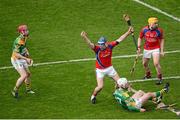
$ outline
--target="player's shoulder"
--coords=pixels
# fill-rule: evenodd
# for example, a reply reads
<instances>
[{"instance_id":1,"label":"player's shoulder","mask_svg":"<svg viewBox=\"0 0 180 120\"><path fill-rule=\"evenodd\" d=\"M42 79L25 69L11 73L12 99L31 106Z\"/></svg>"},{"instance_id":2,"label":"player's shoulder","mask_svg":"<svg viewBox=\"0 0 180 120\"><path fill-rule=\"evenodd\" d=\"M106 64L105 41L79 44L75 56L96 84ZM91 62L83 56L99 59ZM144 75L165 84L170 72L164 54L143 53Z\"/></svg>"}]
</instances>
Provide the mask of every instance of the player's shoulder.
<instances>
[{"instance_id":1,"label":"player's shoulder","mask_svg":"<svg viewBox=\"0 0 180 120\"><path fill-rule=\"evenodd\" d=\"M24 36L20 35L15 39L17 41L23 39L23 37Z\"/></svg>"},{"instance_id":2,"label":"player's shoulder","mask_svg":"<svg viewBox=\"0 0 180 120\"><path fill-rule=\"evenodd\" d=\"M114 42L115 41L108 41L107 44L110 44Z\"/></svg>"},{"instance_id":3,"label":"player's shoulder","mask_svg":"<svg viewBox=\"0 0 180 120\"><path fill-rule=\"evenodd\" d=\"M142 30L149 29L149 28L148 24L147 26L142 27Z\"/></svg>"},{"instance_id":4,"label":"player's shoulder","mask_svg":"<svg viewBox=\"0 0 180 120\"><path fill-rule=\"evenodd\" d=\"M14 42L18 44L18 43L20 40L21 39L19 35L14 41Z\"/></svg>"},{"instance_id":5,"label":"player's shoulder","mask_svg":"<svg viewBox=\"0 0 180 120\"><path fill-rule=\"evenodd\" d=\"M24 39L23 41L24 37L21 35L19 35L15 40L15 44L24 45L25 43Z\"/></svg>"},{"instance_id":6,"label":"player's shoulder","mask_svg":"<svg viewBox=\"0 0 180 120\"><path fill-rule=\"evenodd\" d=\"M161 32L163 32L163 29L160 27L158 27L158 30Z\"/></svg>"},{"instance_id":7,"label":"player's shoulder","mask_svg":"<svg viewBox=\"0 0 180 120\"><path fill-rule=\"evenodd\" d=\"M142 27L141 32L143 32L144 34L144 32L149 30L148 24L147 26Z\"/></svg>"},{"instance_id":8,"label":"player's shoulder","mask_svg":"<svg viewBox=\"0 0 180 120\"><path fill-rule=\"evenodd\" d=\"M114 41L110 41L106 43L109 45L114 45L118 44L116 40Z\"/></svg>"},{"instance_id":9,"label":"player's shoulder","mask_svg":"<svg viewBox=\"0 0 180 120\"><path fill-rule=\"evenodd\" d=\"M93 49L95 52L99 50L100 49L99 45L95 44L94 45L94 49Z\"/></svg>"},{"instance_id":10,"label":"player's shoulder","mask_svg":"<svg viewBox=\"0 0 180 120\"><path fill-rule=\"evenodd\" d=\"M95 48L100 48L100 46L96 44L94 44Z\"/></svg>"}]
</instances>

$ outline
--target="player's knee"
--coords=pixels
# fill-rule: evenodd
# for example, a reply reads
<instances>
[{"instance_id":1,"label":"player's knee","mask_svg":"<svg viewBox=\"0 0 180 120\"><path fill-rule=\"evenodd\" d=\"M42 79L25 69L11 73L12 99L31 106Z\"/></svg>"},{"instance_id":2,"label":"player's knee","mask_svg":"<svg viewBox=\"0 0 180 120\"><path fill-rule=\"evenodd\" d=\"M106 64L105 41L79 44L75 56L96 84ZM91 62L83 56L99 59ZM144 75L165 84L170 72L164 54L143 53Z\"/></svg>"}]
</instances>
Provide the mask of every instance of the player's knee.
<instances>
[{"instance_id":1,"label":"player's knee","mask_svg":"<svg viewBox=\"0 0 180 120\"><path fill-rule=\"evenodd\" d=\"M152 96L152 93L151 92L147 92L146 95L148 96Z\"/></svg>"},{"instance_id":2,"label":"player's knee","mask_svg":"<svg viewBox=\"0 0 180 120\"><path fill-rule=\"evenodd\" d=\"M145 62L143 62L143 66L146 67L149 65Z\"/></svg>"},{"instance_id":3,"label":"player's knee","mask_svg":"<svg viewBox=\"0 0 180 120\"><path fill-rule=\"evenodd\" d=\"M27 74L27 77L30 77L31 75L31 73L29 71Z\"/></svg>"},{"instance_id":4,"label":"player's knee","mask_svg":"<svg viewBox=\"0 0 180 120\"><path fill-rule=\"evenodd\" d=\"M21 79L26 79L27 77L26 73L25 75L24 73L22 76L21 74Z\"/></svg>"},{"instance_id":5,"label":"player's knee","mask_svg":"<svg viewBox=\"0 0 180 120\"><path fill-rule=\"evenodd\" d=\"M158 65L160 64L155 62L154 65L156 67L160 66Z\"/></svg>"},{"instance_id":6,"label":"player's knee","mask_svg":"<svg viewBox=\"0 0 180 120\"><path fill-rule=\"evenodd\" d=\"M99 85L96 87L100 90L102 90L103 86L104 85Z\"/></svg>"},{"instance_id":7,"label":"player's knee","mask_svg":"<svg viewBox=\"0 0 180 120\"><path fill-rule=\"evenodd\" d=\"M25 73L21 75L21 78L24 79L28 78L28 74L26 73Z\"/></svg>"}]
</instances>

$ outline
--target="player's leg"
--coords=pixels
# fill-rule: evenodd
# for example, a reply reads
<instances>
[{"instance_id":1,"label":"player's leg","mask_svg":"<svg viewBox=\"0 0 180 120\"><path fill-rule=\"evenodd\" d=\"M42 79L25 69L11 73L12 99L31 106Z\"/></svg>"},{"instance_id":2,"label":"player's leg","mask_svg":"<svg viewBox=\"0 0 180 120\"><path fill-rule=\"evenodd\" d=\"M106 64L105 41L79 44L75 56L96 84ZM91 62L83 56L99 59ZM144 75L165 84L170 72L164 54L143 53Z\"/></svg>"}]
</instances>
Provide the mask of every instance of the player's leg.
<instances>
[{"instance_id":1,"label":"player's leg","mask_svg":"<svg viewBox=\"0 0 180 120\"><path fill-rule=\"evenodd\" d=\"M116 76L110 77L114 80L115 86L114 86L116 90L118 88L117 81L118 80L121 78L119 76L117 72L115 75Z\"/></svg>"},{"instance_id":2,"label":"player's leg","mask_svg":"<svg viewBox=\"0 0 180 120\"><path fill-rule=\"evenodd\" d=\"M133 100L134 99L137 99L141 97L145 94L145 92L141 90L138 91L132 95Z\"/></svg>"},{"instance_id":3,"label":"player's leg","mask_svg":"<svg viewBox=\"0 0 180 120\"><path fill-rule=\"evenodd\" d=\"M112 78L115 82L121 78L119 76L117 72L113 77L112 75Z\"/></svg>"},{"instance_id":4,"label":"player's leg","mask_svg":"<svg viewBox=\"0 0 180 120\"><path fill-rule=\"evenodd\" d=\"M147 50L144 50L143 55L143 65L145 72L144 80L145 79L151 78L151 72L149 66L149 61L151 57L151 51Z\"/></svg>"},{"instance_id":5,"label":"player's leg","mask_svg":"<svg viewBox=\"0 0 180 120\"><path fill-rule=\"evenodd\" d=\"M106 72L106 74L114 80L115 85L115 89L117 89L118 85L117 86L117 82L120 78L119 75L116 71L112 65Z\"/></svg>"},{"instance_id":6,"label":"player's leg","mask_svg":"<svg viewBox=\"0 0 180 120\"><path fill-rule=\"evenodd\" d=\"M156 52L155 50L152 54L153 58L153 62L156 70L157 72L157 77L159 80L155 83L158 85L160 85L162 82L162 76L160 62L159 63L160 59L160 53L158 49Z\"/></svg>"},{"instance_id":7,"label":"player's leg","mask_svg":"<svg viewBox=\"0 0 180 120\"><path fill-rule=\"evenodd\" d=\"M145 91L140 90L138 91L132 95L132 98L138 100L147 93L143 92ZM155 103L156 103L161 101L161 97L157 97L159 98L152 97L152 101ZM140 102L141 102L142 101L137 101ZM149 99L150 101L150 98ZM140 104L141 104L142 103L140 103Z\"/></svg>"},{"instance_id":8,"label":"player's leg","mask_svg":"<svg viewBox=\"0 0 180 120\"><path fill-rule=\"evenodd\" d=\"M31 84L31 78L30 80L31 73L27 65L25 68L27 73L27 77L24 82L25 82L26 89L26 93L29 93L34 94L36 92L32 91Z\"/></svg>"},{"instance_id":9,"label":"player's leg","mask_svg":"<svg viewBox=\"0 0 180 120\"><path fill-rule=\"evenodd\" d=\"M150 99L157 97L161 95L160 92L157 92L157 94L153 92L149 92L147 93L146 93L141 97L139 99L142 105L144 104Z\"/></svg>"},{"instance_id":10,"label":"player's leg","mask_svg":"<svg viewBox=\"0 0 180 120\"><path fill-rule=\"evenodd\" d=\"M12 92L13 96L17 98L18 96L18 91L20 87L23 83L24 81L27 77L28 76L26 70L23 68L18 68L16 69L17 71L20 75L20 76L17 81L15 86L14 87L13 91Z\"/></svg>"},{"instance_id":11,"label":"player's leg","mask_svg":"<svg viewBox=\"0 0 180 120\"><path fill-rule=\"evenodd\" d=\"M98 93L102 90L104 82L103 84L103 78L96 78L97 80L97 86L95 88L91 97L91 101L94 105L96 102L96 97Z\"/></svg>"},{"instance_id":12,"label":"player's leg","mask_svg":"<svg viewBox=\"0 0 180 120\"><path fill-rule=\"evenodd\" d=\"M104 82L103 79L104 81L104 75L103 71L102 71L98 69L96 69L96 75L97 85L94 90L91 96L91 101L94 105L96 102L96 97L98 93L102 90Z\"/></svg>"},{"instance_id":13,"label":"player's leg","mask_svg":"<svg viewBox=\"0 0 180 120\"><path fill-rule=\"evenodd\" d=\"M22 62L20 61L22 60L16 60L12 58L11 57L11 62L15 69L16 69L20 76L16 82L16 83L12 91L12 95L17 98L18 96L18 91L20 87L23 83L26 78L27 78L27 74Z\"/></svg>"},{"instance_id":14,"label":"player's leg","mask_svg":"<svg viewBox=\"0 0 180 120\"><path fill-rule=\"evenodd\" d=\"M166 83L163 89L159 91L155 92L150 92L146 93L141 97L139 99L142 104L142 105L146 103L147 101L151 99L152 101L153 98L157 98L163 95L163 94L168 92L169 90L169 83Z\"/></svg>"}]
</instances>

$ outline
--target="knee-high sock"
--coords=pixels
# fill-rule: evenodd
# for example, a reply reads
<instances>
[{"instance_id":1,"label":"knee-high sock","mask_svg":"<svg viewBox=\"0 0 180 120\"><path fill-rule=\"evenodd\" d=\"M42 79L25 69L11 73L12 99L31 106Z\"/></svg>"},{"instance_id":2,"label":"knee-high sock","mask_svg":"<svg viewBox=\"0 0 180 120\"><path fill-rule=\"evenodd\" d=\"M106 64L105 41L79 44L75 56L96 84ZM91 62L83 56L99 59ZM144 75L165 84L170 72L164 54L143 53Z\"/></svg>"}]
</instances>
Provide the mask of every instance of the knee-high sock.
<instances>
[{"instance_id":1,"label":"knee-high sock","mask_svg":"<svg viewBox=\"0 0 180 120\"><path fill-rule=\"evenodd\" d=\"M29 90L31 90L31 83L25 83L26 88L27 92Z\"/></svg>"}]
</instances>

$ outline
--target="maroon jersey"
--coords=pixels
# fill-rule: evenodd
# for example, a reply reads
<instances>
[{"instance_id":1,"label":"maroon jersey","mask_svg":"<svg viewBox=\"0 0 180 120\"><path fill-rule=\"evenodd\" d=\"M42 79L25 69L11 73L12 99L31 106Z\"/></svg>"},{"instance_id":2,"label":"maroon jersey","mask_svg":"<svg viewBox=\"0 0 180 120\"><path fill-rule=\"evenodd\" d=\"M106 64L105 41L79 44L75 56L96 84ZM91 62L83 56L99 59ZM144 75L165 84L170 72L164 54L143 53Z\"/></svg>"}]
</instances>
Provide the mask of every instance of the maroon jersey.
<instances>
[{"instance_id":1,"label":"maroon jersey","mask_svg":"<svg viewBox=\"0 0 180 120\"><path fill-rule=\"evenodd\" d=\"M144 49L149 50L151 50L155 49L160 48L160 42L162 38L163 40L163 30L160 28L158 28L154 30L150 30L148 26L145 26L140 32L139 36L142 40L144 38L145 40Z\"/></svg>"},{"instance_id":2,"label":"maroon jersey","mask_svg":"<svg viewBox=\"0 0 180 120\"><path fill-rule=\"evenodd\" d=\"M105 50L101 50L99 46L97 45L95 45L94 49L93 49L96 55L96 68L103 69L107 68L108 67L112 66L112 57L111 59L112 55L112 51L113 47L114 47L120 43L116 41L112 41L114 42L108 42L107 45L108 45L106 49Z\"/></svg>"}]
</instances>

